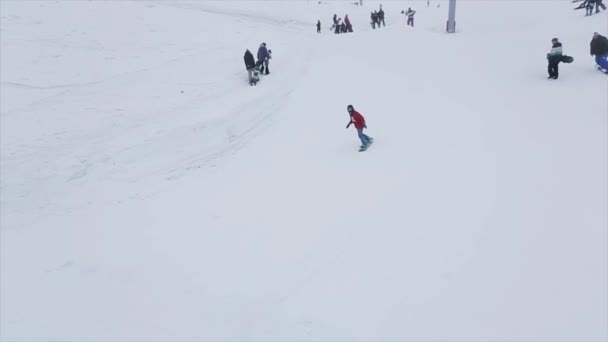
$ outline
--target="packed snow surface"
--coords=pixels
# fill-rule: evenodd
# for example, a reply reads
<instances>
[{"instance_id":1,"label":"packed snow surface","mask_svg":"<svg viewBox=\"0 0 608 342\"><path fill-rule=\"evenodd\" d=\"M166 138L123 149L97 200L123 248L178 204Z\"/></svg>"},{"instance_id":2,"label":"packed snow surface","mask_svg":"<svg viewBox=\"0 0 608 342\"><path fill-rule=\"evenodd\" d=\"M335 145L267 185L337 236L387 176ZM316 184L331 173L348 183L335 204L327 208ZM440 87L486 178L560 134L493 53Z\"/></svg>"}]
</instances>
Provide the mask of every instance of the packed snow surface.
<instances>
[{"instance_id":1,"label":"packed snow surface","mask_svg":"<svg viewBox=\"0 0 608 342\"><path fill-rule=\"evenodd\" d=\"M45 340L138 341L234 340L608 341L608 78L595 69L588 45L594 31L608 36L606 11L587 17L569 1L457 1L457 33L446 34L447 1L384 1L387 27L372 30L369 15L381 2L365 0L362 7L347 1L0 1L0 173L0 340L5 341ZM270 72L256 87L249 86L242 56L247 48L255 55L262 41L273 51ZM356 152L360 144L353 127L346 131L348 103L365 116L374 143L367 152ZM555 36L575 62L560 65L560 79L547 81L546 55ZM349 15L355 32L338 35L328 32L333 14ZM416 9L415 27L407 27L401 10ZM322 21L322 34L316 34L316 20Z\"/></svg>"}]
</instances>

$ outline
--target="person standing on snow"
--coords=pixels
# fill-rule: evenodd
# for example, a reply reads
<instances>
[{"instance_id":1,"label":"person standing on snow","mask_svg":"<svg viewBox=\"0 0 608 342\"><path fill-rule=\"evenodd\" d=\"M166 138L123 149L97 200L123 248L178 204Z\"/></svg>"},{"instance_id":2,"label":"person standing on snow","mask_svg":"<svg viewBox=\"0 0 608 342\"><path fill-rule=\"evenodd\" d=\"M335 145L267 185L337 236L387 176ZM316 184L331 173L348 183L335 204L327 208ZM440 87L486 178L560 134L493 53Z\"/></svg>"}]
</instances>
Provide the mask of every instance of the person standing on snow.
<instances>
[{"instance_id":1,"label":"person standing on snow","mask_svg":"<svg viewBox=\"0 0 608 342\"><path fill-rule=\"evenodd\" d=\"M410 26L414 27L414 16L416 12L417 11L410 9L412 8L408 8L408 10L405 14L407 17L407 25Z\"/></svg>"},{"instance_id":2,"label":"person standing on snow","mask_svg":"<svg viewBox=\"0 0 608 342\"><path fill-rule=\"evenodd\" d=\"M261 73L268 75L269 73L268 64L269 66L269 60L271 57L267 49L266 44L264 41L260 46L257 53L258 64L263 64L261 69ZM265 74L264 72L265 69Z\"/></svg>"},{"instance_id":3,"label":"person standing on snow","mask_svg":"<svg viewBox=\"0 0 608 342\"><path fill-rule=\"evenodd\" d=\"M376 27L377 19L378 21L377 13L378 12L375 11L371 12L370 17L372 28L375 29Z\"/></svg>"},{"instance_id":4,"label":"person standing on snow","mask_svg":"<svg viewBox=\"0 0 608 342\"><path fill-rule=\"evenodd\" d=\"M384 16L385 18L385 13L382 8L382 6L381 4L378 13L378 27L380 27L381 22L382 24L382 26L385 27L385 21Z\"/></svg>"},{"instance_id":5,"label":"person standing on snow","mask_svg":"<svg viewBox=\"0 0 608 342\"><path fill-rule=\"evenodd\" d=\"M558 66L561 60L563 52L562 51L562 46L561 42L559 42L558 38L552 38L552 48L548 54L547 53L549 79L558 79L559 74L558 71Z\"/></svg>"},{"instance_id":6,"label":"person standing on snow","mask_svg":"<svg viewBox=\"0 0 608 342\"><path fill-rule=\"evenodd\" d=\"M596 3L596 0L587 0L586 5L586 16L589 16L593 14L593 10Z\"/></svg>"},{"instance_id":7,"label":"person standing on snow","mask_svg":"<svg viewBox=\"0 0 608 342\"><path fill-rule=\"evenodd\" d=\"M344 19L345 29L346 32L353 32L352 26L350 20L348 16L348 14L346 14Z\"/></svg>"},{"instance_id":8,"label":"person standing on snow","mask_svg":"<svg viewBox=\"0 0 608 342\"><path fill-rule=\"evenodd\" d=\"M346 128L348 129L353 123L357 131L358 136L362 143L361 148L367 147L374 139L363 133L363 129L367 127L366 122L364 118L360 113L356 111L352 105L348 105L347 110L350 116L350 120Z\"/></svg>"},{"instance_id":9,"label":"person standing on snow","mask_svg":"<svg viewBox=\"0 0 608 342\"><path fill-rule=\"evenodd\" d=\"M321 33L321 23L319 19L316 25L317 29L317 33Z\"/></svg>"},{"instance_id":10,"label":"person standing on snow","mask_svg":"<svg viewBox=\"0 0 608 342\"><path fill-rule=\"evenodd\" d=\"M333 24L330 29L330 31L332 31L337 27L338 23L337 13L336 15L335 13L332 19L333 23Z\"/></svg>"},{"instance_id":11,"label":"person standing on snow","mask_svg":"<svg viewBox=\"0 0 608 342\"><path fill-rule=\"evenodd\" d=\"M248 79L250 83L250 85L253 85L254 81L252 77L253 72L256 65L254 58L251 52L247 49L244 55L244 61L246 68L248 72Z\"/></svg>"},{"instance_id":12,"label":"person standing on snow","mask_svg":"<svg viewBox=\"0 0 608 342\"><path fill-rule=\"evenodd\" d=\"M590 43L590 53L592 56L595 55L595 61L599 67L600 67L606 71L604 72L608 72L608 37L603 36L596 32L594 32L593 37Z\"/></svg>"}]
</instances>

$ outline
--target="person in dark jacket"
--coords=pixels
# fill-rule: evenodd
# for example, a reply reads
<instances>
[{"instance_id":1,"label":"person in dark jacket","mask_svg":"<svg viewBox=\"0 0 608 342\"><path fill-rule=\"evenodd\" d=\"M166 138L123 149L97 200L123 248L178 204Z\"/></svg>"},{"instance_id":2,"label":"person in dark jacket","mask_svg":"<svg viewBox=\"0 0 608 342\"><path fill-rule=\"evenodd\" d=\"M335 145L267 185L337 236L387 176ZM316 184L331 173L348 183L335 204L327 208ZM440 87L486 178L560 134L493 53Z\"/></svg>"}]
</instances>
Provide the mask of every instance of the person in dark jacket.
<instances>
[{"instance_id":1,"label":"person in dark jacket","mask_svg":"<svg viewBox=\"0 0 608 342\"><path fill-rule=\"evenodd\" d=\"M347 110L350 116L350 120L346 128L348 129L353 123L357 131L358 136L361 141L362 145L361 144L361 149L366 148L374 139L363 133L363 129L367 127L366 122L363 116L359 112L355 111L353 105L348 105Z\"/></svg>"},{"instance_id":2,"label":"person in dark jacket","mask_svg":"<svg viewBox=\"0 0 608 342\"><path fill-rule=\"evenodd\" d=\"M382 24L383 28L385 25L385 20L384 18L385 14L382 8L382 5L380 5L380 8L378 12L378 27L380 27L381 22Z\"/></svg>"},{"instance_id":3,"label":"person in dark jacket","mask_svg":"<svg viewBox=\"0 0 608 342\"><path fill-rule=\"evenodd\" d=\"M377 28L376 27L377 19L378 21L377 13L378 12L374 11L372 13L371 11L370 18L371 24L373 29Z\"/></svg>"},{"instance_id":4,"label":"person in dark jacket","mask_svg":"<svg viewBox=\"0 0 608 342\"><path fill-rule=\"evenodd\" d=\"M260 46L258 50L257 57L258 61L257 63L262 65L261 72L262 73L266 75L270 74L269 73L269 69L268 67L269 63L269 59L271 59L271 57L266 46L266 42L263 42Z\"/></svg>"},{"instance_id":5,"label":"person in dark jacket","mask_svg":"<svg viewBox=\"0 0 608 342\"><path fill-rule=\"evenodd\" d=\"M563 54L561 41L559 42L558 38L552 38L552 47L550 51L547 55L548 65L548 71L549 75L548 79L558 79L559 75L558 66L561 60Z\"/></svg>"},{"instance_id":6,"label":"person in dark jacket","mask_svg":"<svg viewBox=\"0 0 608 342\"><path fill-rule=\"evenodd\" d=\"M608 71L608 37L603 36L596 32L594 32L593 37L590 43L590 53L592 56L595 55L595 61L599 67L603 69Z\"/></svg>"},{"instance_id":7,"label":"person in dark jacket","mask_svg":"<svg viewBox=\"0 0 608 342\"><path fill-rule=\"evenodd\" d=\"M254 58L254 57L251 52L247 49L244 55L244 61L246 68L248 72L248 79L251 85L252 81L252 74L256 64Z\"/></svg>"},{"instance_id":8,"label":"person in dark jacket","mask_svg":"<svg viewBox=\"0 0 608 342\"><path fill-rule=\"evenodd\" d=\"M412 8L408 8L408 10L405 14L407 18L407 25L410 26L414 27L414 17L416 13L416 11L411 9Z\"/></svg>"},{"instance_id":9,"label":"person in dark jacket","mask_svg":"<svg viewBox=\"0 0 608 342\"><path fill-rule=\"evenodd\" d=\"M317 29L317 33L321 33L321 23L319 19L316 25Z\"/></svg>"}]
</instances>

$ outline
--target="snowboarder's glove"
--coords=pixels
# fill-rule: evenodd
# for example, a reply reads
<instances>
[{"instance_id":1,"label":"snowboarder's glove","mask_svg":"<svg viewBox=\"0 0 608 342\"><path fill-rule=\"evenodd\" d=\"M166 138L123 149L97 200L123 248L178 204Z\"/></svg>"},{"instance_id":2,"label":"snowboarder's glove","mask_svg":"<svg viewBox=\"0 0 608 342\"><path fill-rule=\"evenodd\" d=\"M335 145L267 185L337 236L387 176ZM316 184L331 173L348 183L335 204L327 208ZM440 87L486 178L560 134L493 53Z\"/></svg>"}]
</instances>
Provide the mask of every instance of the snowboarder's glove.
<instances>
[{"instance_id":1,"label":"snowboarder's glove","mask_svg":"<svg viewBox=\"0 0 608 342\"><path fill-rule=\"evenodd\" d=\"M364 126L367 130L367 125L365 125Z\"/></svg>"}]
</instances>

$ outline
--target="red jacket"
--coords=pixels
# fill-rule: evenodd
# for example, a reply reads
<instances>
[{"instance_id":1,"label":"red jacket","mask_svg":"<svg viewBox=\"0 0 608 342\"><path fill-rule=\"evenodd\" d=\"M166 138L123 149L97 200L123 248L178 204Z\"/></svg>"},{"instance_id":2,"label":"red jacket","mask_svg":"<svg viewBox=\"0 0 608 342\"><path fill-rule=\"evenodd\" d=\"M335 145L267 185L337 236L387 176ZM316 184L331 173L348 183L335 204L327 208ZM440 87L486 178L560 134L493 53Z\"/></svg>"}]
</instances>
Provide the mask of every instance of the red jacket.
<instances>
[{"instance_id":1,"label":"red jacket","mask_svg":"<svg viewBox=\"0 0 608 342\"><path fill-rule=\"evenodd\" d=\"M366 125L364 117L358 112L354 110L351 116L351 123L353 123L356 129L363 129Z\"/></svg>"}]
</instances>

